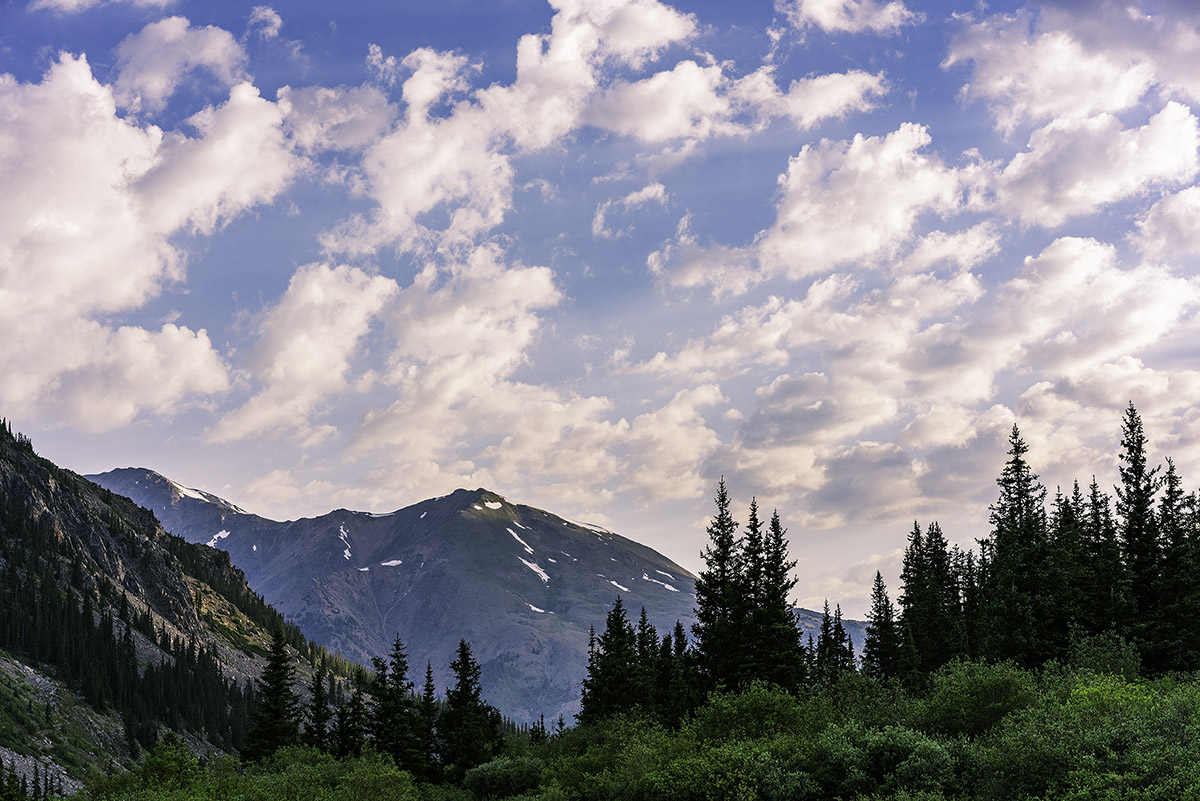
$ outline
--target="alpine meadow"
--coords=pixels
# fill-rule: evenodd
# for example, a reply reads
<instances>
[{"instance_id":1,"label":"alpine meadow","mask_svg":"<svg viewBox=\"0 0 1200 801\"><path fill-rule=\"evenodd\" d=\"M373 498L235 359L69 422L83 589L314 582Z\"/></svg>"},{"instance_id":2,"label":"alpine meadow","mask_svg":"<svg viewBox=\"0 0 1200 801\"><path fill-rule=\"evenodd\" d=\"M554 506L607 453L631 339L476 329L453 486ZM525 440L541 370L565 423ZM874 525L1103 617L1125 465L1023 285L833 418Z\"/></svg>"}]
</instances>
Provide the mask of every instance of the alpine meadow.
<instances>
[{"instance_id":1,"label":"alpine meadow","mask_svg":"<svg viewBox=\"0 0 1200 801\"><path fill-rule=\"evenodd\" d=\"M267 0L13 0L0 4L0 801L1055 801L1200 799L1200 157L1200 5L1192 0L442 0L438 2Z\"/></svg>"}]
</instances>

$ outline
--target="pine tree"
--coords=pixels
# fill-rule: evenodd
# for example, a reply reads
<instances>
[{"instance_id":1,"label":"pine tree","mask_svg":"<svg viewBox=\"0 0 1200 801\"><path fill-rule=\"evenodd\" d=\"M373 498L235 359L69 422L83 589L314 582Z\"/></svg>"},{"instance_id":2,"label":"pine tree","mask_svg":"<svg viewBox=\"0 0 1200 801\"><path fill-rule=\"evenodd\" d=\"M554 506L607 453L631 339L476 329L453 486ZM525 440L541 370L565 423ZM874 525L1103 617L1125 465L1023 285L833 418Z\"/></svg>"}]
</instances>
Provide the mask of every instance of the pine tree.
<instances>
[{"instance_id":1,"label":"pine tree","mask_svg":"<svg viewBox=\"0 0 1200 801\"><path fill-rule=\"evenodd\" d=\"M439 771L438 758L439 751L437 733L438 705L431 662L427 662L427 667L422 691L418 705L419 737L420 748L426 768L425 777L431 781Z\"/></svg>"},{"instance_id":2,"label":"pine tree","mask_svg":"<svg viewBox=\"0 0 1200 801\"><path fill-rule=\"evenodd\" d=\"M994 659L1011 659L1025 666L1039 665L1051 652L1040 628L1048 610L1057 600L1045 594L1046 560L1049 551L1046 513L1044 503L1046 492L1025 458L1028 448L1014 423L1010 436L1009 458L997 480L1001 495L990 508L991 535L979 542L986 566L981 602L980 644L982 656Z\"/></svg>"},{"instance_id":3,"label":"pine tree","mask_svg":"<svg viewBox=\"0 0 1200 801\"><path fill-rule=\"evenodd\" d=\"M1084 548L1089 569L1085 586L1082 615L1084 631L1093 634L1114 631L1128 618L1126 591L1128 582L1119 544L1109 496L1101 492L1094 475L1084 504L1083 527Z\"/></svg>"},{"instance_id":4,"label":"pine tree","mask_svg":"<svg viewBox=\"0 0 1200 801\"><path fill-rule=\"evenodd\" d=\"M797 690L804 682L804 657L800 634L789 598L796 581L790 574L796 563L788 558L788 540L776 509L768 525L764 550L764 564L761 573L762 585L755 614L758 620L755 631L760 640L757 647L760 661L756 677L792 691Z\"/></svg>"},{"instance_id":5,"label":"pine tree","mask_svg":"<svg viewBox=\"0 0 1200 801\"><path fill-rule=\"evenodd\" d=\"M493 758L499 750L501 739L501 716L496 709L483 701L480 680L481 671L465 640L460 640L456 658L451 664L456 684L447 690L444 710L441 717L444 769L447 777L459 782L466 771Z\"/></svg>"},{"instance_id":6,"label":"pine tree","mask_svg":"<svg viewBox=\"0 0 1200 801\"><path fill-rule=\"evenodd\" d=\"M1182 488L1182 481L1172 459L1168 458L1157 513L1157 523L1161 538L1161 592L1158 603L1160 612L1153 634L1161 658L1159 668L1166 671L1193 671L1200 662L1200 594L1196 582L1198 564L1194 528L1195 519L1190 508L1192 502Z\"/></svg>"},{"instance_id":7,"label":"pine tree","mask_svg":"<svg viewBox=\"0 0 1200 801\"><path fill-rule=\"evenodd\" d=\"M735 619L742 621L739 632L741 644L737 650L739 658L736 670L740 682L745 683L756 678L761 678L766 671L768 656L766 652L768 635L764 628L767 622L763 613L765 605L765 579L766 545L762 522L759 517L756 498L752 498L745 527L739 545L738 559L737 592L740 603L735 613Z\"/></svg>"},{"instance_id":8,"label":"pine tree","mask_svg":"<svg viewBox=\"0 0 1200 801\"><path fill-rule=\"evenodd\" d=\"M326 687L326 679L327 673L323 664L314 674L310 690L309 717L308 723L305 729L305 743L313 747L322 750L329 750L329 727L332 715L329 703Z\"/></svg>"},{"instance_id":9,"label":"pine tree","mask_svg":"<svg viewBox=\"0 0 1200 801\"><path fill-rule=\"evenodd\" d=\"M1160 483L1157 475L1159 468L1149 468L1146 454L1147 441L1141 419L1131 401L1123 420L1119 471L1121 483L1116 489L1119 532L1127 574L1126 597L1128 601L1126 629L1142 653L1145 665L1152 670L1160 669L1162 660L1155 635L1160 626L1162 589L1160 571L1162 552L1154 509L1154 499Z\"/></svg>"},{"instance_id":10,"label":"pine tree","mask_svg":"<svg viewBox=\"0 0 1200 801\"><path fill-rule=\"evenodd\" d=\"M701 572L695 584L697 621L693 626L697 661L707 689L719 688L734 689L739 685L739 667L742 661L741 620L738 613L742 609L740 571L737 548L737 524L730 512L730 503L724 480L720 479L716 500L717 512L707 528L709 543L702 552L706 567Z\"/></svg>"},{"instance_id":11,"label":"pine tree","mask_svg":"<svg viewBox=\"0 0 1200 801\"><path fill-rule=\"evenodd\" d=\"M376 657L373 663L375 674L371 689L370 727L377 748L384 753L391 755L401 769L416 773L423 767L418 740L418 724L413 695L413 684L408 678L408 663L406 651L400 637L396 635L388 663Z\"/></svg>"},{"instance_id":12,"label":"pine tree","mask_svg":"<svg viewBox=\"0 0 1200 801\"><path fill-rule=\"evenodd\" d=\"M628 711L638 704L645 689L638 651L637 636L625 613L622 600L619 595L607 616L604 633L590 645L588 670L583 682L581 708L578 718L580 723L592 723L617 713Z\"/></svg>"},{"instance_id":13,"label":"pine tree","mask_svg":"<svg viewBox=\"0 0 1200 801\"><path fill-rule=\"evenodd\" d=\"M258 705L253 724L246 736L245 759L257 761L268 757L281 747L296 743L299 736L299 702L292 687L293 679L293 668L283 629L278 627L274 633L266 664L258 682Z\"/></svg>"},{"instance_id":14,"label":"pine tree","mask_svg":"<svg viewBox=\"0 0 1200 801\"><path fill-rule=\"evenodd\" d=\"M868 617L869 621L862 653L863 673L877 679L889 678L897 675L899 662L900 639L895 620L895 609L889 598L881 573L877 570L872 591L871 607Z\"/></svg>"},{"instance_id":15,"label":"pine tree","mask_svg":"<svg viewBox=\"0 0 1200 801\"><path fill-rule=\"evenodd\" d=\"M359 756L366 742L367 712L361 694L357 690L342 705L338 707L335 714L332 734L335 755L340 758Z\"/></svg>"}]
</instances>

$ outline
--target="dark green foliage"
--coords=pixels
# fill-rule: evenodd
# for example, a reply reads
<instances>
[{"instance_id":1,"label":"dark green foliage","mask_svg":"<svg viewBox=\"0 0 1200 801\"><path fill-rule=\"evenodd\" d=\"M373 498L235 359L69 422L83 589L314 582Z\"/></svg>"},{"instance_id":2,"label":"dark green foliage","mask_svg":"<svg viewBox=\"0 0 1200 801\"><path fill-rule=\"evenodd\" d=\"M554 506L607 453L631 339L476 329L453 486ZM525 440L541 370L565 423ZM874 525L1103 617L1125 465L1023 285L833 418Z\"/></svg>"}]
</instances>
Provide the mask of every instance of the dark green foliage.
<instances>
[{"instance_id":1,"label":"dark green foliage","mask_svg":"<svg viewBox=\"0 0 1200 801\"><path fill-rule=\"evenodd\" d=\"M413 683L408 678L408 658L401 639L396 636L388 662L377 658L373 661L374 675L371 685L371 703L369 717L369 728L376 748L383 753L390 755L401 768L413 773L421 773L426 765L421 734L421 729Z\"/></svg>"},{"instance_id":2,"label":"dark green foliage","mask_svg":"<svg viewBox=\"0 0 1200 801\"><path fill-rule=\"evenodd\" d=\"M298 743L300 731L300 703L292 686L294 674L292 661L282 629L277 629L274 633L267 663L259 679L257 687L257 705L252 726L247 734L244 752L246 758L255 761L261 760L271 755L280 748Z\"/></svg>"},{"instance_id":3,"label":"dark green foliage","mask_svg":"<svg viewBox=\"0 0 1200 801\"><path fill-rule=\"evenodd\" d=\"M314 673L310 689L310 700L308 706L308 721L305 727L304 740L305 744L320 750L330 750L330 724L332 716L332 712L330 708L326 683L326 673L323 667Z\"/></svg>"},{"instance_id":4,"label":"dark green foliage","mask_svg":"<svg viewBox=\"0 0 1200 801\"><path fill-rule=\"evenodd\" d=\"M439 722L443 746L442 757L446 776L454 780L461 780L468 770L492 759L498 752L501 742L500 736L501 718L497 710L482 700L480 680L480 667L473 657L469 646L465 640L460 640L456 658L451 664L456 684L447 690L444 709Z\"/></svg>"},{"instance_id":5,"label":"dark green foliage","mask_svg":"<svg viewBox=\"0 0 1200 801\"><path fill-rule=\"evenodd\" d=\"M862 656L862 669L868 676L878 679L893 677L899 675L900 635L895 618L894 607L888 596L881 573L876 571L872 592L871 605Z\"/></svg>"},{"instance_id":6,"label":"dark green foliage","mask_svg":"<svg viewBox=\"0 0 1200 801\"><path fill-rule=\"evenodd\" d=\"M478 799L505 799L532 792L538 788L544 763L539 759L532 757L514 757L502 756L467 770L463 779L463 786Z\"/></svg>"},{"instance_id":7,"label":"dark green foliage","mask_svg":"<svg viewBox=\"0 0 1200 801\"><path fill-rule=\"evenodd\" d=\"M340 758L358 756L362 753L367 739L367 713L365 704L360 693L356 691L335 711L332 731L333 751Z\"/></svg>"},{"instance_id":8,"label":"dark green foliage","mask_svg":"<svg viewBox=\"0 0 1200 801\"><path fill-rule=\"evenodd\" d=\"M1125 595L1128 602L1125 626L1133 635L1150 667L1157 668L1160 657L1158 645L1153 636L1158 625L1163 588L1161 581L1161 546L1153 499L1159 487L1158 468L1148 467L1147 440L1140 417L1131 402L1123 419L1119 470L1121 482L1116 489L1118 528L1123 558L1127 569Z\"/></svg>"},{"instance_id":9,"label":"dark green foliage","mask_svg":"<svg viewBox=\"0 0 1200 801\"><path fill-rule=\"evenodd\" d=\"M708 688L736 688L741 678L740 667L745 655L741 634L744 608L737 542L737 523L730 513L730 502L724 481L720 480L715 501L718 510L707 529L709 543L702 552L706 567L699 575L695 585L697 622L693 627L698 665Z\"/></svg>"},{"instance_id":10,"label":"dark green foliage","mask_svg":"<svg viewBox=\"0 0 1200 801\"><path fill-rule=\"evenodd\" d=\"M637 706L646 706L645 684L639 658L637 636L625 613L622 600L619 595L606 619L605 631L590 645L587 675L583 682L581 709L578 718L581 723L590 723Z\"/></svg>"}]
</instances>

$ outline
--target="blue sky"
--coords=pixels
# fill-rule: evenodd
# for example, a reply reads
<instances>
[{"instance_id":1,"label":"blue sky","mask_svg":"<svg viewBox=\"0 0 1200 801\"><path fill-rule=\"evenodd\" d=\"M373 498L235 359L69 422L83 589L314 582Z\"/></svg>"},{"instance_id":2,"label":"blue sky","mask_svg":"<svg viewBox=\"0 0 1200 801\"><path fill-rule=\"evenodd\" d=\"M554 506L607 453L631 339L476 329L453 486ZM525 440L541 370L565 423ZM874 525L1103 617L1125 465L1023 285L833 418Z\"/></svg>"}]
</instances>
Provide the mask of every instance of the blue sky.
<instances>
[{"instance_id":1,"label":"blue sky","mask_svg":"<svg viewBox=\"0 0 1200 801\"><path fill-rule=\"evenodd\" d=\"M52 459L83 472L141 464L276 519L318 514L338 506L382 512L461 487L480 487L645 541L695 571L717 480L724 475L739 506L777 507L790 529L802 603L817 608L825 597L860 615L876 568L896 587L900 552L913 519L936 520L964 546L983 534L1009 427L1018 422L1047 485L1114 480L1120 412L1131 399L1143 413L1155 458L1173 457L1187 479L1198 473L1196 353L1200 237L1200 11L1177 1L1012 3L825 0L665 5L651 0L246 4L160 0L38 0L0 5L0 407Z\"/></svg>"}]
</instances>

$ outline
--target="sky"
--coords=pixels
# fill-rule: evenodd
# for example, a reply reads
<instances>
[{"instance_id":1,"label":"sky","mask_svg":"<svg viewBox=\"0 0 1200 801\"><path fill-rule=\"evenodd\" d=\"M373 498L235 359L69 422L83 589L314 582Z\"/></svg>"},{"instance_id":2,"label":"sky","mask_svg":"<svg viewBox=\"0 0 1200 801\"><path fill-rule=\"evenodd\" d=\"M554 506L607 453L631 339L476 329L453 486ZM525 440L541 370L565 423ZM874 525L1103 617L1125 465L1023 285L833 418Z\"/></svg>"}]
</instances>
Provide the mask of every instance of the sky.
<instances>
[{"instance_id":1,"label":"sky","mask_svg":"<svg viewBox=\"0 0 1200 801\"><path fill-rule=\"evenodd\" d=\"M50 459L82 473L142 465L277 520L317 515L340 507L384 513L460 487L481 488L643 541L696 572L718 481L723 475L741 521L751 498L782 515L797 563L795 600L814 609L826 598L862 615L876 569L897 592L900 556L913 521L935 521L964 548L983 535L1012 425L1018 424L1047 488L1116 480L1120 419L1130 401L1143 414L1152 461L1172 457L1190 487L1200 474L1197 311L1200 307L1200 8L1188 0L999 2L890 0L766 0L745 3L614 0L234 3L208 0L4 0L0 9L0 411Z\"/></svg>"}]
</instances>

